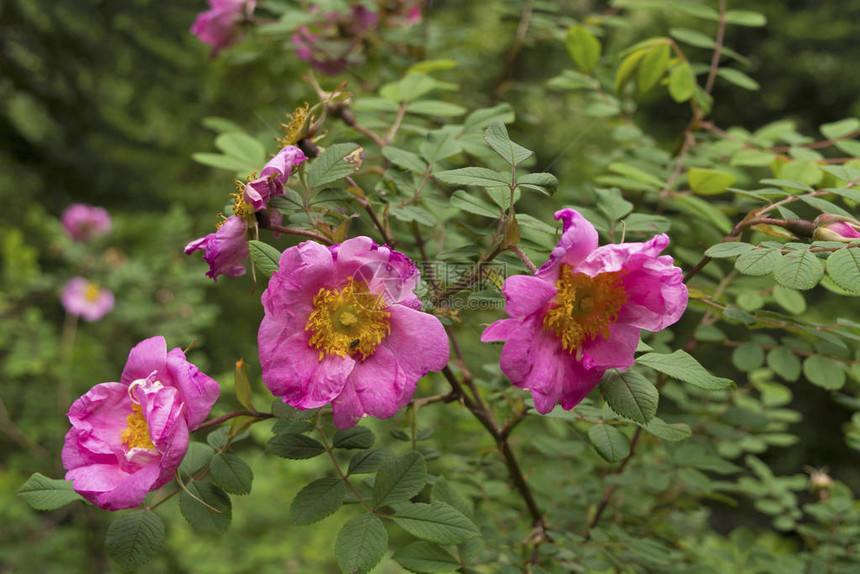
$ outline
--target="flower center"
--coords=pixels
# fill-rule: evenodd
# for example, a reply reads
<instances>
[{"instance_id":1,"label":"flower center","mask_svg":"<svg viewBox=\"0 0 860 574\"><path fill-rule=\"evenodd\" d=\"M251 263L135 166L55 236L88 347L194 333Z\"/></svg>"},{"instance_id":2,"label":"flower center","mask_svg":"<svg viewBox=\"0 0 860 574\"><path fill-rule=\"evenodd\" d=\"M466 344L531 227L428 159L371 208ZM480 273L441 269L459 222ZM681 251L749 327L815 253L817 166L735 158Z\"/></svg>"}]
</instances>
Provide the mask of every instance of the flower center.
<instances>
[{"instance_id":1,"label":"flower center","mask_svg":"<svg viewBox=\"0 0 860 574\"><path fill-rule=\"evenodd\" d=\"M150 438L148 425L143 415L140 404L134 404L132 413L127 416L127 428L121 434L122 444L126 445L129 449L135 448L154 449L155 447Z\"/></svg>"},{"instance_id":2,"label":"flower center","mask_svg":"<svg viewBox=\"0 0 860 574\"><path fill-rule=\"evenodd\" d=\"M101 292L99 286L93 283L88 283L84 291L84 295L85 299L91 302L98 300Z\"/></svg>"},{"instance_id":3,"label":"flower center","mask_svg":"<svg viewBox=\"0 0 860 574\"><path fill-rule=\"evenodd\" d=\"M573 273L568 265L563 265L556 285L557 294L554 300L555 306L548 311L543 322L543 326L561 338L563 347L572 353L586 341L596 339L599 335L606 339L610 336L610 326L617 321L619 311L628 298L622 282L623 271L601 273L594 277L581 273Z\"/></svg>"},{"instance_id":4,"label":"flower center","mask_svg":"<svg viewBox=\"0 0 860 574\"><path fill-rule=\"evenodd\" d=\"M319 361L327 355L334 354L343 357L360 354L363 360L372 355L376 347L390 332L389 321L390 313L385 311L386 304L380 294L370 292L366 284L349 277L347 284L341 290L330 290L322 287L313 299L314 309L308 319L305 329L311 332L310 345L319 350Z\"/></svg>"}]
</instances>

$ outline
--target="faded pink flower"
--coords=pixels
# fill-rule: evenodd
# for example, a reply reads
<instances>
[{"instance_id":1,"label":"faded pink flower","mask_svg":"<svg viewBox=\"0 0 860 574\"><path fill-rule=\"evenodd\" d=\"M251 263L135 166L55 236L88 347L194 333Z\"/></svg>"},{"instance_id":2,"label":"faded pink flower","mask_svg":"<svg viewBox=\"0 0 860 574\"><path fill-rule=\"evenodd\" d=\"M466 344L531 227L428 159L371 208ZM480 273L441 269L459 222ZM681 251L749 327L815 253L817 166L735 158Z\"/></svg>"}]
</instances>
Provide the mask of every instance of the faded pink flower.
<instances>
[{"instance_id":1,"label":"faded pink flower","mask_svg":"<svg viewBox=\"0 0 860 574\"><path fill-rule=\"evenodd\" d=\"M308 159L299 147L293 146L285 146L265 165L259 177L247 183L244 189L244 199L245 203L252 206L255 211L261 211L273 197L284 195L284 186L288 180L294 168Z\"/></svg>"},{"instance_id":2,"label":"faded pink flower","mask_svg":"<svg viewBox=\"0 0 860 574\"><path fill-rule=\"evenodd\" d=\"M208 0L210 10L200 13L197 17L190 30L192 34L196 35L201 41L214 47L210 57L214 58L220 51L236 42L241 34L240 24L244 21L249 19L256 5L256 0Z\"/></svg>"},{"instance_id":3,"label":"faded pink flower","mask_svg":"<svg viewBox=\"0 0 860 574\"><path fill-rule=\"evenodd\" d=\"M272 393L298 409L310 409L332 403L334 424L340 428L352 427L365 414L381 418L391 417L410 401L416 389L417 381L429 371L441 370L448 361L449 347L444 328L435 316L420 312L420 302L413 292L419 281L419 271L405 255L374 243L369 237L357 237L328 248L309 240L283 252L278 271L274 273L262 298L265 314L258 333L259 354L265 383Z\"/></svg>"},{"instance_id":4,"label":"faded pink flower","mask_svg":"<svg viewBox=\"0 0 860 574\"><path fill-rule=\"evenodd\" d=\"M108 234L112 231L112 224L110 216L104 208L80 204L72 204L66 209L61 217L61 222L68 235L75 241L79 242L88 241L96 237Z\"/></svg>"},{"instance_id":5,"label":"faded pink flower","mask_svg":"<svg viewBox=\"0 0 860 574\"><path fill-rule=\"evenodd\" d=\"M156 490L171 481L188 448L190 432L206 419L220 391L218 384L187 361L183 352L177 347L168 352L164 337L152 337L141 342L131 350L120 381L97 384L72 404L68 414L72 427L66 435L62 455L63 465L67 469L66 480L71 480L76 491L92 503L106 510L117 510L136 507L141 503L148 492Z\"/></svg>"},{"instance_id":6,"label":"faded pink flower","mask_svg":"<svg viewBox=\"0 0 860 574\"><path fill-rule=\"evenodd\" d=\"M204 250L204 257L210 268L206 275L216 281L218 275L225 275L229 277L237 277L245 274L246 270L243 263L249 256L248 237L248 229L246 220L241 217L235 215L225 219L216 232L197 239L187 244L183 251L186 255L198 250Z\"/></svg>"},{"instance_id":7,"label":"faded pink flower","mask_svg":"<svg viewBox=\"0 0 860 574\"><path fill-rule=\"evenodd\" d=\"M505 341L500 360L501 368L514 385L531 391L537 411L544 413L551 411L559 401L566 410L573 408L594 388L608 368L625 369L632 365L641 329L658 331L676 322L686 309L688 296L680 268L674 266L671 256L657 256L668 246L669 238L663 233L644 243L627 243L598 246L598 234L592 225L574 209L562 209L554 217L563 221L563 235L546 263L532 276L519 275L508 277L503 286L509 318L495 322L483 332L482 341Z\"/></svg>"},{"instance_id":8,"label":"faded pink flower","mask_svg":"<svg viewBox=\"0 0 860 574\"><path fill-rule=\"evenodd\" d=\"M854 219L833 214L822 214L816 218L815 223L816 226L813 235L814 240L828 241L851 242L860 240L860 222Z\"/></svg>"},{"instance_id":9,"label":"faded pink flower","mask_svg":"<svg viewBox=\"0 0 860 574\"><path fill-rule=\"evenodd\" d=\"M100 319L113 309L115 301L113 293L109 290L90 282L82 277L75 277L66 282L61 295L61 302L67 313L78 315L90 323Z\"/></svg>"}]
</instances>

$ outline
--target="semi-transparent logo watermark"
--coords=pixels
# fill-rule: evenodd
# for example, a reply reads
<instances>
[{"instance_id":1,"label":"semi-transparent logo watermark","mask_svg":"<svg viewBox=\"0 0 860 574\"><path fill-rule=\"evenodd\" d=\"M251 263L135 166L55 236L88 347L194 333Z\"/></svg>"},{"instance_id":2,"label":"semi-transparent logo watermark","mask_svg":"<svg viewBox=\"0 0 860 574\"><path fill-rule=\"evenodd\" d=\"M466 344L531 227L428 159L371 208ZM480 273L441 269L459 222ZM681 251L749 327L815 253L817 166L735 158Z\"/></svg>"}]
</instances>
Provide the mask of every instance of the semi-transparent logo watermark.
<instances>
[{"instance_id":1,"label":"semi-transparent logo watermark","mask_svg":"<svg viewBox=\"0 0 860 574\"><path fill-rule=\"evenodd\" d=\"M506 274L506 264L493 262L477 264L466 261L431 261L419 263L420 281L415 289L415 294L424 309L441 308L453 311L472 310L499 310L504 308L505 301L501 290ZM405 292L408 279L403 277L405 266L389 262L374 261L363 264L352 276L368 287L368 291L362 295L357 295L359 304L377 309L379 299L386 306L396 303L409 304L409 294Z\"/></svg>"}]
</instances>

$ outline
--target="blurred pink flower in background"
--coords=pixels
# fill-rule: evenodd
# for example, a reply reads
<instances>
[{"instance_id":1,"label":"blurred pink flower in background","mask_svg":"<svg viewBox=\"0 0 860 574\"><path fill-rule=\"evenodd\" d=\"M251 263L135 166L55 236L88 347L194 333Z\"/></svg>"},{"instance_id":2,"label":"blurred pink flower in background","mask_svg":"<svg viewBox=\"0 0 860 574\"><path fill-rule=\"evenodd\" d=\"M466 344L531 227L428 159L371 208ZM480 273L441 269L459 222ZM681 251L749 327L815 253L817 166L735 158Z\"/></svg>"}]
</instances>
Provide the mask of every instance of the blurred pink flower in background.
<instances>
[{"instance_id":1,"label":"blurred pink flower in background","mask_svg":"<svg viewBox=\"0 0 860 574\"><path fill-rule=\"evenodd\" d=\"M92 503L107 511L137 507L148 492L156 490L172 480L188 448L190 432L206 419L220 391L218 384L187 361L183 352L178 347L168 352L164 337L152 337L141 342L131 350L120 381L97 384L72 404L68 414L72 427L67 433L62 453L63 466L67 469L66 480L71 480L76 491Z\"/></svg>"},{"instance_id":2,"label":"blurred pink flower in background","mask_svg":"<svg viewBox=\"0 0 860 574\"><path fill-rule=\"evenodd\" d=\"M104 208L80 204L72 204L66 209L61 217L61 222L66 232L74 241L83 242L101 236L109 234L113 228L110 216Z\"/></svg>"},{"instance_id":3,"label":"blurred pink flower in background","mask_svg":"<svg viewBox=\"0 0 860 574\"><path fill-rule=\"evenodd\" d=\"M67 313L77 315L90 322L99 320L112 310L115 302L113 293L109 290L101 287L81 277L75 277L66 282L61 295L61 302Z\"/></svg>"},{"instance_id":4,"label":"blurred pink flower in background","mask_svg":"<svg viewBox=\"0 0 860 574\"><path fill-rule=\"evenodd\" d=\"M506 278L503 288L509 318L495 322L483 332L482 341L505 341L500 360L501 369L514 385L531 391L537 409L541 414L551 411L560 400L563 409L572 409L594 388L608 368L625 369L633 364L641 329L659 331L676 322L686 309L688 296L681 269L674 265L671 256L657 256L669 245L668 235L660 234L646 242L614 244L598 247L598 231L574 209L561 209L554 217L563 221L563 235L548 260L534 276L517 275Z\"/></svg>"},{"instance_id":5,"label":"blurred pink flower in background","mask_svg":"<svg viewBox=\"0 0 860 574\"><path fill-rule=\"evenodd\" d=\"M197 17L190 30L201 41L213 47L211 57L214 58L220 51L236 42L241 35L240 23L249 19L256 5L256 0L209 0L210 10L200 13Z\"/></svg>"}]
</instances>

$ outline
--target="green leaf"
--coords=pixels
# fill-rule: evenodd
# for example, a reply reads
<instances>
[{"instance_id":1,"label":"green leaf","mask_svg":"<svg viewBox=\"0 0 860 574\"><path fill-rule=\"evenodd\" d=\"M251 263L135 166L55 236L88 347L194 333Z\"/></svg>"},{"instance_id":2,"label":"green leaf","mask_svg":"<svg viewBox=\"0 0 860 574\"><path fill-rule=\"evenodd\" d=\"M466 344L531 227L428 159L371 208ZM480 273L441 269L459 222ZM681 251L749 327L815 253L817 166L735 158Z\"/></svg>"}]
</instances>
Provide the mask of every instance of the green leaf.
<instances>
[{"instance_id":1,"label":"green leaf","mask_svg":"<svg viewBox=\"0 0 860 574\"><path fill-rule=\"evenodd\" d=\"M693 195L688 196L676 196L673 201L681 210L687 213L710 223L723 233L727 234L732 230L733 224L717 206L712 203Z\"/></svg>"},{"instance_id":2,"label":"green leaf","mask_svg":"<svg viewBox=\"0 0 860 574\"><path fill-rule=\"evenodd\" d=\"M179 468L180 472L186 476L190 476L196 473L210 462L215 452L213 448L207 444L196 442L191 442L184 458Z\"/></svg>"},{"instance_id":3,"label":"green leaf","mask_svg":"<svg viewBox=\"0 0 860 574\"><path fill-rule=\"evenodd\" d=\"M317 409L297 409L285 402L280 398L277 397L272 401L271 410L275 417L282 419L296 419L305 420L310 418L316 414Z\"/></svg>"},{"instance_id":4,"label":"green leaf","mask_svg":"<svg viewBox=\"0 0 860 574\"><path fill-rule=\"evenodd\" d=\"M773 291L774 300L788 312L797 315L801 314L807 309L805 297L796 290L788 289L779 285L775 285Z\"/></svg>"},{"instance_id":5,"label":"green leaf","mask_svg":"<svg viewBox=\"0 0 860 574\"><path fill-rule=\"evenodd\" d=\"M860 119L854 118L848 118L839 121L822 125L820 128L821 133L827 138L833 140L848 137L860 130Z\"/></svg>"},{"instance_id":6,"label":"green leaf","mask_svg":"<svg viewBox=\"0 0 860 574\"><path fill-rule=\"evenodd\" d=\"M510 138L504 123L500 121L495 121L485 129L483 136L484 140L504 161L513 166L517 166L534 154L534 152L520 145L513 142Z\"/></svg>"},{"instance_id":7,"label":"green leaf","mask_svg":"<svg viewBox=\"0 0 860 574\"><path fill-rule=\"evenodd\" d=\"M501 214L500 210L483 200L468 194L462 190L458 190L453 193L450 202L451 207L482 216L493 218L499 218Z\"/></svg>"},{"instance_id":8,"label":"green leaf","mask_svg":"<svg viewBox=\"0 0 860 574\"><path fill-rule=\"evenodd\" d=\"M396 524L417 538L441 544L459 544L466 540L480 535L480 531L470 519L454 508L442 502L430 503L402 503L395 506L393 520Z\"/></svg>"},{"instance_id":9,"label":"green leaf","mask_svg":"<svg viewBox=\"0 0 860 574\"><path fill-rule=\"evenodd\" d=\"M557 179L553 174L542 172L537 173L530 173L518 175L516 180L516 184L521 187L541 192L548 196L552 194L552 190L556 190L558 183Z\"/></svg>"},{"instance_id":10,"label":"green leaf","mask_svg":"<svg viewBox=\"0 0 860 574\"><path fill-rule=\"evenodd\" d=\"M734 267L740 272L746 275L755 276L762 276L770 274L781 257L780 251L776 249L761 248L746 252L740 256L735 262Z\"/></svg>"},{"instance_id":11,"label":"green leaf","mask_svg":"<svg viewBox=\"0 0 860 574\"><path fill-rule=\"evenodd\" d=\"M619 430L613 426L604 424L598 424L591 427L588 432L588 438L600 456L609 462L616 462L622 460L628 455L630 448L630 442L627 436Z\"/></svg>"},{"instance_id":12,"label":"green leaf","mask_svg":"<svg viewBox=\"0 0 860 574\"><path fill-rule=\"evenodd\" d=\"M647 424L656 413L659 397L657 390L649 380L637 372L631 370L621 371L613 369L599 382L600 392L613 411L622 416L641 424Z\"/></svg>"},{"instance_id":13,"label":"green leaf","mask_svg":"<svg viewBox=\"0 0 860 574\"><path fill-rule=\"evenodd\" d=\"M425 460L422 455L416 452L411 452L404 455L391 458L381 464L374 483L373 496L373 504L375 508L386 505L407 500L419 493L425 485L427 473Z\"/></svg>"},{"instance_id":14,"label":"green leaf","mask_svg":"<svg viewBox=\"0 0 860 574\"><path fill-rule=\"evenodd\" d=\"M232 506L229 496L220 488L210 483L204 482L194 482L186 485L187 492L183 491L180 496L180 509L182 514L191 525L201 530L223 534L229 529L232 517ZM216 512L198 501L199 499L218 511Z\"/></svg>"},{"instance_id":15,"label":"green leaf","mask_svg":"<svg viewBox=\"0 0 860 574\"><path fill-rule=\"evenodd\" d=\"M643 170L628 164L617 162L612 162L607 167L608 170L621 174L635 180L652 185L658 189L665 187L665 182L659 178Z\"/></svg>"},{"instance_id":16,"label":"green leaf","mask_svg":"<svg viewBox=\"0 0 860 574\"><path fill-rule=\"evenodd\" d=\"M779 376L788 381L794 382L799 378L801 371L801 363L799 358L788 347L780 346L771 350L767 356L767 365Z\"/></svg>"},{"instance_id":17,"label":"green leaf","mask_svg":"<svg viewBox=\"0 0 860 574\"><path fill-rule=\"evenodd\" d=\"M46 511L56 509L83 498L74 491L72 482L59 479L51 479L39 473L34 473L17 491L18 496L34 509Z\"/></svg>"},{"instance_id":18,"label":"green leaf","mask_svg":"<svg viewBox=\"0 0 860 574\"><path fill-rule=\"evenodd\" d=\"M302 525L310 524L321 520L337 511L343 503L346 495L346 486L341 478L322 478L313 481L304 487L293 499L290 509L290 518L295 524Z\"/></svg>"},{"instance_id":19,"label":"green leaf","mask_svg":"<svg viewBox=\"0 0 860 574\"><path fill-rule=\"evenodd\" d=\"M360 162L352 159L354 152L364 153L362 149L358 144L352 143L333 144L311 163L307 171L307 184L309 188L317 190L330 183L351 175L360 168Z\"/></svg>"},{"instance_id":20,"label":"green leaf","mask_svg":"<svg viewBox=\"0 0 860 574\"><path fill-rule=\"evenodd\" d=\"M350 461L348 471L348 475L359 474L369 474L377 472L380 465L386 460L392 456L391 450L387 448L382 448L378 449L373 449L357 452Z\"/></svg>"},{"instance_id":21,"label":"green leaf","mask_svg":"<svg viewBox=\"0 0 860 574\"><path fill-rule=\"evenodd\" d=\"M644 365L678 380L709 391L725 390L737 388L735 383L729 379L714 376L699 364L697 360L687 353L681 350L677 350L671 354L648 353L637 358L636 363Z\"/></svg>"},{"instance_id":22,"label":"green leaf","mask_svg":"<svg viewBox=\"0 0 860 574\"><path fill-rule=\"evenodd\" d=\"M674 442L685 440L691 437L692 433L688 425L683 423L669 424L655 416L648 424L643 427L646 431L662 439Z\"/></svg>"},{"instance_id":23,"label":"green leaf","mask_svg":"<svg viewBox=\"0 0 860 574\"><path fill-rule=\"evenodd\" d=\"M509 123L515 121L515 115L513 109L510 104L504 103L488 108L479 109L467 116L463 128L463 132L473 130L482 129L488 126L495 121L501 121L505 123Z\"/></svg>"},{"instance_id":24,"label":"green leaf","mask_svg":"<svg viewBox=\"0 0 860 574\"><path fill-rule=\"evenodd\" d=\"M452 185L465 185L486 187L503 186L508 186L511 182L511 173L500 173L490 169L481 167L467 167L451 170L443 171L436 174L437 179L445 183Z\"/></svg>"},{"instance_id":25,"label":"green leaf","mask_svg":"<svg viewBox=\"0 0 860 574\"><path fill-rule=\"evenodd\" d=\"M278 456L289 459L306 459L315 457L325 452L325 447L318 441L302 434L278 434L268 441L267 448L268 451Z\"/></svg>"},{"instance_id":26,"label":"green leaf","mask_svg":"<svg viewBox=\"0 0 860 574\"><path fill-rule=\"evenodd\" d=\"M731 68L719 68L716 74L731 83L746 90L755 91L759 90L760 86L755 80L742 72Z\"/></svg>"},{"instance_id":27,"label":"green leaf","mask_svg":"<svg viewBox=\"0 0 860 574\"><path fill-rule=\"evenodd\" d=\"M567 32L566 41L566 46L571 57L579 69L586 74L590 74L600 60L602 49L600 42L589 30L580 25L570 26Z\"/></svg>"},{"instance_id":28,"label":"green leaf","mask_svg":"<svg viewBox=\"0 0 860 574\"><path fill-rule=\"evenodd\" d=\"M134 569L146 563L160 549L165 537L165 528L163 522L154 512L147 510L126 513L110 524L105 539L105 546L109 555L125 569Z\"/></svg>"},{"instance_id":29,"label":"green leaf","mask_svg":"<svg viewBox=\"0 0 860 574\"><path fill-rule=\"evenodd\" d=\"M255 138L242 132L229 132L218 135L215 140L215 146L226 155L242 163L244 167L249 173L259 169L265 162L265 147Z\"/></svg>"},{"instance_id":30,"label":"green leaf","mask_svg":"<svg viewBox=\"0 0 860 574\"><path fill-rule=\"evenodd\" d=\"M442 84L430 76L419 72L406 74L400 81L387 84L381 87L379 93L382 97L388 100L399 103L405 101L407 102L415 100L428 93L442 87Z\"/></svg>"},{"instance_id":31,"label":"green leaf","mask_svg":"<svg viewBox=\"0 0 860 574\"><path fill-rule=\"evenodd\" d=\"M410 103L407 108L407 112L417 114L444 117L454 117L462 115L467 112L467 108L457 104L436 100L421 100Z\"/></svg>"},{"instance_id":32,"label":"green leaf","mask_svg":"<svg viewBox=\"0 0 860 574\"><path fill-rule=\"evenodd\" d=\"M705 251L705 255L715 259L736 257L754 249L754 246L750 244L741 242L725 242L723 243L719 243L709 248Z\"/></svg>"},{"instance_id":33,"label":"green leaf","mask_svg":"<svg viewBox=\"0 0 860 574\"><path fill-rule=\"evenodd\" d=\"M840 364L833 360L819 355L815 355L807 358L803 362L803 373L807 380L816 385L829 390L837 390L843 387L845 383L846 377L845 371Z\"/></svg>"},{"instance_id":34,"label":"green leaf","mask_svg":"<svg viewBox=\"0 0 860 574\"><path fill-rule=\"evenodd\" d=\"M257 164L250 165L244 160L221 154L209 153L201 153L192 153L192 159L201 164L238 173L251 173L256 168Z\"/></svg>"},{"instance_id":35,"label":"green leaf","mask_svg":"<svg viewBox=\"0 0 860 574\"><path fill-rule=\"evenodd\" d=\"M238 124L230 120L220 117L210 116L202 119L201 124L205 127L216 132L242 132L242 127Z\"/></svg>"},{"instance_id":36,"label":"green leaf","mask_svg":"<svg viewBox=\"0 0 860 574\"><path fill-rule=\"evenodd\" d=\"M672 28L669 33L672 37L680 42L696 47L709 49L713 49L715 47L716 43L713 38L698 31L684 28Z\"/></svg>"},{"instance_id":37,"label":"green leaf","mask_svg":"<svg viewBox=\"0 0 860 574\"><path fill-rule=\"evenodd\" d=\"M638 69L637 84L640 93L647 92L658 82L665 72L668 66L670 55L670 46L666 43L662 43L652 47L644 57Z\"/></svg>"},{"instance_id":38,"label":"green leaf","mask_svg":"<svg viewBox=\"0 0 860 574\"><path fill-rule=\"evenodd\" d=\"M448 131L437 130L427 134L427 141L421 143L419 147L420 154L428 163L432 164L456 154L462 151L462 147L457 141L452 133Z\"/></svg>"},{"instance_id":39,"label":"green leaf","mask_svg":"<svg viewBox=\"0 0 860 574\"><path fill-rule=\"evenodd\" d=\"M649 52L650 48L644 48L635 51L629 55L623 60L616 73L615 82L615 92L620 95L636 70L644 57ZM616 109L613 114L618 112Z\"/></svg>"},{"instance_id":40,"label":"green leaf","mask_svg":"<svg viewBox=\"0 0 860 574\"><path fill-rule=\"evenodd\" d=\"M812 289L820 282L824 274L824 266L815 254L805 249L786 253L776 261L773 272L774 279L781 285L790 289L805 290Z\"/></svg>"},{"instance_id":41,"label":"green leaf","mask_svg":"<svg viewBox=\"0 0 860 574\"><path fill-rule=\"evenodd\" d=\"M433 501L446 503L466 516L471 518L473 513L472 505L469 499L462 495L459 491L455 489L447 479L443 477L439 477L433 485L432 496Z\"/></svg>"},{"instance_id":42,"label":"green leaf","mask_svg":"<svg viewBox=\"0 0 860 574\"><path fill-rule=\"evenodd\" d=\"M771 164L775 158L775 154L761 150L751 149L742 149L733 155L729 165L736 166L763 167Z\"/></svg>"},{"instance_id":43,"label":"green leaf","mask_svg":"<svg viewBox=\"0 0 860 574\"><path fill-rule=\"evenodd\" d=\"M828 274L838 286L848 291L855 293L860 293L860 248L843 248L831 254L826 263L826 269Z\"/></svg>"},{"instance_id":44,"label":"green leaf","mask_svg":"<svg viewBox=\"0 0 860 574\"><path fill-rule=\"evenodd\" d=\"M243 460L235 455L227 453L219 453L214 456L210 463L210 470L214 482L224 490L230 494L241 495L250 494L253 481L253 472L249 465Z\"/></svg>"},{"instance_id":45,"label":"green leaf","mask_svg":"<svg viewBox=\"0 0 860 574\"><path fill-rule=\"evenodd\" d=\"M760 345L754 342L747 342L735 348L732 354L732 362L740 371L747 372L759 368L764 364L765 359L765 355L764 351Z\"/></svg>"},{"instance_id":46,"label":"green leaf","mask_svg":"<svg viewBox=\"0 0 860 574\"><path fill-rule=\"evenodd\" d=\"M273 273L279 269L279 261L281 254L275 247L261 241L255 240L248 241L250 256L254 262L256 269L269 278Z\"/></svg>"},{"instance_id":47,"label":"green leaf","mask_svg":"<svg viewBox=\"0 0 860 574\"><path fill-rule=\"evenodd\" d=\"M416 154L412 152L389 146L382 148L382 155L395 165L414 172L423 174L427 168L427 164Z\"/></svg>"},{"instance_id":48,"label":"green leaf","mask_svg":"<svg viewBox=\"0 0 860 574\"><path fill-rule=\"evenodd\" d=\"M736 181L733 175L716 170L697 168L691 168L687 174L689 184L692 191L701 195L713 195L722 193Z\"/></svg>"},{"instance_id":49,"label":"green leaf","mask_svg":"<svg viewBox=\"0 0 860 574\"><path fill-rule=\"evenodd\" d=\"M384 526L379 518L372 514L360 514L347 521L338 535L335 546L335 554L341 571L346 574L365 574L380 562L388 546L388 536Z\"/></svg>"},{"instance_id":50,"label":"green leaf","mask_svg":"<svg viewBox=\"0 0 860 574\"><path fill-rule=\"evenodd\" d=\"M243 406L252 411L256 412L253 402L253 395L249 379L247 374L248 366L242 359L235 363L234 374L235 391L238 400Z\"/></svg>"},{"instance_id":51,"label":"green leaf","mask_svg":"<svg viewBox=\"0 0 860 574\"><path fill-rule=\"evenodd\" d=\"M742 10L728 10L725 14L724 18L727 23L750 27L761 27L766 25L767 21L766 17L762 14L757 12Z\"/></svg>"},{"instance_id":52,"label":"green leaf","mask_svg":"<svg viewBox=\"0 0 860 574\"><path fill-rule=\"evenodd\" d=\"M696 84L695 76L692 69L688 63L684 62L674 67L669 78L669 92L672 99L679 103L687 101L693 96L694 88Z\"/></svg>"},{"instance_id":53,"label":"green leaf","mask_svg":"<svg viewBox=\"0 0 860 574\"><path fill-rule=\"evenodd\" d=\"M399 564L410 571L424 573L442 573L456 571L460 566L459 561L450 553L439 545L422 541L417 541L397 550L392 557Z\"/></svg>"},{"instance_id":54,"label":"green leaf","mask_svg":"<svg viewBox=\"0 0 860 574\"><path fill-rule=\"evenodd\" d=\"M367 449L373 446L375 439L374 433L370 429L361 426L357 426L346 429L338 429L335 433L333 439L333 445L336 448L353 449Z\"/></svg>"}]
</instances>

